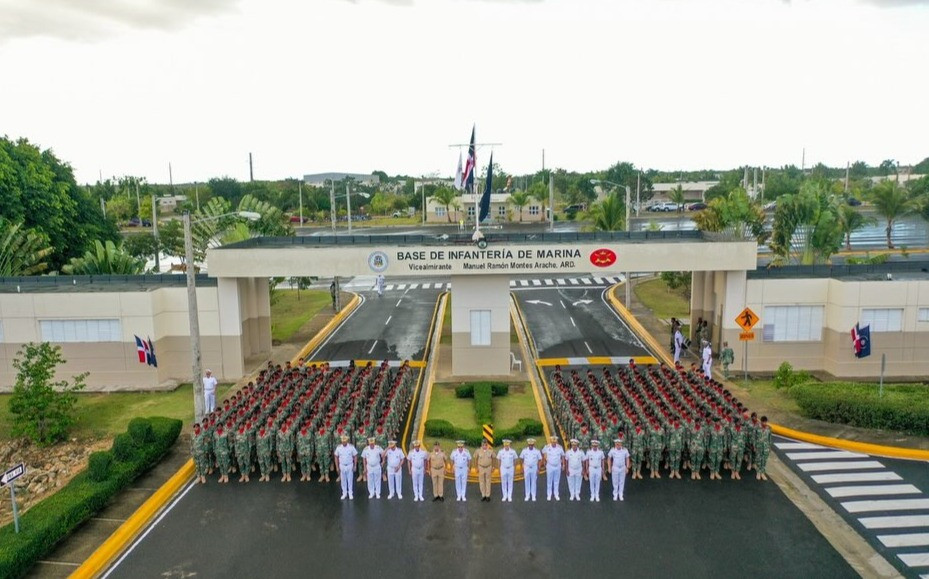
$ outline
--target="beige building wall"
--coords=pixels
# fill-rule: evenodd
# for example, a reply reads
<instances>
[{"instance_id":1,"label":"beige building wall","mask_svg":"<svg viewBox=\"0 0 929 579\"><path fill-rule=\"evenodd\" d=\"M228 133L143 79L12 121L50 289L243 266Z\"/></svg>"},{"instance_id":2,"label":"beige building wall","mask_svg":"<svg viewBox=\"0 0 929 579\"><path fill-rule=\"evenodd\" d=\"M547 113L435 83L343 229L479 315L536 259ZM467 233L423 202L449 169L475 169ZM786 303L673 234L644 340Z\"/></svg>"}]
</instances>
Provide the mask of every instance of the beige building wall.
<instances>
[{"instance_id":1,"label":"beige building wall","mask_svg":"<svg viewBox=\"0 0 929 579\"><path fill-rule=\"evenodd\" d=\"M192 380L190 336L186 286L172 286L136 291L95 291L8 293L0 294L0 321L3 330L0 342L0 391L10 391L15 380L14 358L25 343L42 341L41 320L67 320L120 319L121 340L117 342L58 342L67 363L59 369L58 378L69 378L86 370L88 390L105 391L157 389ZM198 286L197 290L203 367L212 369L221 381L236 380L245 375L245 358L270 351L270 317L267 279L230 279L213 286ZM158 364L156 368L139 363L134 335L153 341Z\"/></svg>"},{"instance_id":2,"label":"beige building wall","mask_svg":"<svg viewBox=\"0 0 929 579\"><path fill-rule=\"evenodd\" d=\"M510 314L509 279L505 276L482 275L480 276L453 276L451 280L452 359L452 375L457 376L506 376L510 374ZM474 310L490 311L490 345L472 345L471 324Z\"/></svg>"}]
</instances>

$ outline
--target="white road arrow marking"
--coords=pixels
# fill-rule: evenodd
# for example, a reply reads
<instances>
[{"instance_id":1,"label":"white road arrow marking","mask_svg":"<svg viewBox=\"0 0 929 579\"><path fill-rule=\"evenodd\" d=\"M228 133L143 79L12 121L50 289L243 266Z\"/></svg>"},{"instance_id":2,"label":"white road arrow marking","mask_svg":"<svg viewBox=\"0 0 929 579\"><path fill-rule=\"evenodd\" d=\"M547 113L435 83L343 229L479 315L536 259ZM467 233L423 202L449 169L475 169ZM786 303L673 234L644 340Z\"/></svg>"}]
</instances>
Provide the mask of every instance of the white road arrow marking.
<instances>
[{"instance_id":1,"label":"white road arrow marking","mask_svg":"<svg viewBox=\"0 0 929 579\"><path fill-rule=\"evenodd\" d=\"M527 300L527 303L539 305L537 304L543 304L547 306L552 306L552 303L547 302L540 300Z\"/></svg>"},{"instance_id":2,"label":"white road arrow marking","mask_svg":"<svg viewBox=\"0 0 929 579\"><path fill-rule=\"evenodd\" d=\"M582 299L577 301L576 301L571 305L577 306L580 304L588 304L592 303L592 300L586 299Z\"/></svg>"}]
</instances>

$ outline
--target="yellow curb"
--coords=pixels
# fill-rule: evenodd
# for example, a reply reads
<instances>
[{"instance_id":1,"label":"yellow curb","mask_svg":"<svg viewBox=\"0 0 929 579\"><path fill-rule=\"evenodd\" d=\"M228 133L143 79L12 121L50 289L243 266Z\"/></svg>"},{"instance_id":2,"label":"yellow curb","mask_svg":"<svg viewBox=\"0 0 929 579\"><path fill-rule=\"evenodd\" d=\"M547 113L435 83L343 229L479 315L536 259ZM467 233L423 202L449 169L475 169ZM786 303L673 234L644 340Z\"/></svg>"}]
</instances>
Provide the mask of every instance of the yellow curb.
<instances>
[{"instance_id":1,"label":"yellow curb","mask_svg":"<svg viewBox=\"0 0 929 579\"><path fill-rule=\"evenodd\" d=\"M424 438L425 423L430 409L432 386L435 380L437 365L434 363L427 378L426 386L427 390L419 429L417 438L422 442ZM438 327L431 331L430 340L436 332L439 337L439 345L441 345L441 336L444 324L444 308L447 307L447 297L448 292L443 292L437 302L435 316L433 322Z\"/></svg>"},{"instance_id":2,"label":"yellow curb","mask_svg":"<svg viewBox=\"0 0 929 579\"><path fill-rule=\"evenodd\" d=\"M354 294L354 296L347 306L335 315L294 357L290 363L296 364L300 358L304 358L318 346L334 329L339 324L352 312L357 308L361 301L359 294Z\"/></svg>"},{"instance_id":3,"label":"yellow curb","mask_svg":"<svg viewBox=\"0 0 929 579\"><path fill-rule=\"evenodd\" d=\"M193 460L188 460L179 470L148 499L108 538L83 563L70 577L75 578L89 578L97 576L107 568L111 563L149 523L167 502L188 482L193 475L195 470Z\"/></svg>"},{"instance_id":4,"label":"yellow curb","mask_svg":"<svg viewBox=\"0 0 929 579\"><path fill-rule=\"evenodd\" d=\"M545 414L539 392L539 386L534 375L534 370L527 365L527 375L531 383L533 394L539 417L543 425L543 432L544 432L546 442L551 435L551 429ZM524 332L528 334L528 329L520 317L515 297L512 302L515 307L510 310L511 316L514 324L520 324ZM530 360L526 343L523 341L521 332L517 332L517 335L522 355L525 360Z\"/></svg>"},{"instance_id":5,"label":"yellow curb","mask_svg":"<svg viewBox=\"0 0 929 579\"><path fill-rule=\"evenodd\" d=\"M549 367L558 365L567 366L571 364L571 359L567 358L547 358L543 359L537 359L535 363L537 367ZM578 357L574 359L584 359L586 364L593 365L612 365L613 362L610 356L590 356L588 357ZM658 363L658 359L652 356L634 356L629 358L638 365L653 365ZM617 358L626 358L621 356Z\"/></svg>"},{"instance_id":6,"label":"yellow curb","mask_svg":"<svg viewBox=\"0 0 929 579\"><path fill-rule=\"evenodd\" d=\"M929 460L929 451L887 446L840 439L799 431L771 423L772 432L782 436L806 442L862 453L881 456L925 461Z\"/></svg>"},{"instance_id":7,"label":"yellow curb","mask_svg":"<svg viewBox=\"0 0 929 579\"><path fill-rule=\"evenodd\" d=\"M409 440L409 431L412 424L419 398L422 394L424 375L423 369L431 355L433 350L433 339L435 327L438 318L441 305L446 292L442 292L439 296L434 307L433 317L431 321L424 352L424 357L422 361L418 361L416 366L411 362L411 367L417 367L421 368L417 382L417 386L414 393L414 397L410 405L404 430L401 440L401 448L405 454L409 452L408 444L413 442ZM418 440L422 441L422 427L425 421L423 420L420 428ZM425 413L428 409L428 398L424 410L424 418ZM432 377L434 377L434 371L435 365L433 365Z\"/></svg>"},{"instance_id":8,"label":"yellow curb","mask_svg":"<svg viewBox=\"0 0 929 579\"><path fill-rule=\"evenodd\" d=\"M375 360L357 359L355 360L350 360L358 367L362 367L371 364L374 366L378 366L385 360ZM415 360L413 361L408 361L407 365L412 368L425 368L425 361L419 361ZM334 361L313 360L304 362L305 365L315 365L330 364Z\"/></svg>"}]
</instances>

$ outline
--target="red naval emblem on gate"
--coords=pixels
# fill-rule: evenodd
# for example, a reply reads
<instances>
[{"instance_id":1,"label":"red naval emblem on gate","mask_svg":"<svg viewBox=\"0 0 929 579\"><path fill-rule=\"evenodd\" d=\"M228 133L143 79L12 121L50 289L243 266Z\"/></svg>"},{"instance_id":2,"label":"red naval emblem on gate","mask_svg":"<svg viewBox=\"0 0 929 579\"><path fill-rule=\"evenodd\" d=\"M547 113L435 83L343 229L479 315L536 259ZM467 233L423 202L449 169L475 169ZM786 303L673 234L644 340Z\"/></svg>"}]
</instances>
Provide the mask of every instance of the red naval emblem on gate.
<instances>
[{"instance_id":1,"label":"red naval emblem on gate","mask_svg":"<svg viewBox=\"0 0 929 579\"><path fill-rule=\"evenodd\" d=\"M601 248L593 251L590 255L590 261L594 266L601 267L608 267L614 264L617 259L617 255L613 250L606 248Z\"/></svg>"}]
</instances>

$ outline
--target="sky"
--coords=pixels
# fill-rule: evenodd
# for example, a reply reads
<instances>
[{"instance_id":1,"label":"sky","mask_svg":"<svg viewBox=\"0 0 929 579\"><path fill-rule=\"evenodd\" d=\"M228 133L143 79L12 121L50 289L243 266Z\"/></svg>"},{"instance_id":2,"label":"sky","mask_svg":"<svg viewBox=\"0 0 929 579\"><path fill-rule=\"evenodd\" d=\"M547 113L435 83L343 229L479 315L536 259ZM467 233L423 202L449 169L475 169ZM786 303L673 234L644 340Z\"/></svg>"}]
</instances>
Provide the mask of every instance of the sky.
<instances>
[{"instance_id":1,"label":"sky","mask_svg":"<svg viewBox=\"0 0 929 579\"><path fill-rule=\"evenodd\" d=\"M80 184L120 175L143 176L153 183L168 183L170 163L175 184L226 176L247 181L252 152L255 179L280 179L325 171L453 176L462 144L475 126L479 144L478 164L486 163L492 148L495 160L507 173L532 173L544 166L577 171L604 169L620 160L663 170L825 164L839 167L859 159L875 166L887 158L909 165L929 156L928 0L307 0L0 0L0 134L31 141L71 164Z\"/></svg>"}]
</instances>

